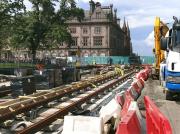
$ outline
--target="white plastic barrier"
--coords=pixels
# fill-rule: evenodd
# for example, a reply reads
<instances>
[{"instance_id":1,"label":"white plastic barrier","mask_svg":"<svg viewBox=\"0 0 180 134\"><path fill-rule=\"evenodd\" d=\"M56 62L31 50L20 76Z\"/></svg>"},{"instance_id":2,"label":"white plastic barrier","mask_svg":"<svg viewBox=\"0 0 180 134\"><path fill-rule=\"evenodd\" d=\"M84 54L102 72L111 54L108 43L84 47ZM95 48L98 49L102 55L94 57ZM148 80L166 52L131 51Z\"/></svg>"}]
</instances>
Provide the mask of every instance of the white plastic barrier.
<instances>
[{"instance_id":1,"label":"white plastic barrier","mask_svg":"<svg viewBox=\"0 0 180 134\"><path fill-rule=\"evenodd\" d=\"M120 115L121 107L118 102L114 99L112 99L107 105L101 108L99 114L101 115L99 116L103 118L103 122L104 124L113 117L117 119L120 119Z\"/></svg>"},{"instance_id":2,"label":"white plastic barrier","mask_svg":"<svg viewBox=\"0 0 180 134\"><path fill-rule=\"evenodd\" d=\"M63 130L62 134L103 134L103 127L102 118L98 117L79 116L65 116L64 121Z\"/></svg>"}]
</instances>

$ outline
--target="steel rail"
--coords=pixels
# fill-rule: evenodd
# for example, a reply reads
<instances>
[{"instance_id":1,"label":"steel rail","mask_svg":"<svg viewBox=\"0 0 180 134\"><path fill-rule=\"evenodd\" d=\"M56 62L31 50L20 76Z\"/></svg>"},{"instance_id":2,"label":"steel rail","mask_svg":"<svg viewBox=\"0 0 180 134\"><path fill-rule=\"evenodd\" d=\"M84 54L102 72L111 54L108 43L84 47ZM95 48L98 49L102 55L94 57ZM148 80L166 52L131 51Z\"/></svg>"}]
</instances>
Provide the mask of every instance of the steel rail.
<instances>
[{"instance_id":1,"label":"steel rail","mask_svg":"<svg viewBox=\"0 0 180 134\"><path fill-rule=\"evenodd\" d=\"M119 78L110 84L103 87L101 87L97 90L96 91L91 93L84 97L76 101L75 101L69 105L59 109L58 111L49 116L48 116L45 118L29 126L21 131L17 132L17 134L29 134L37 132L39 130L40 130L46 126L50 125L53 122L59 118L63 117L64 116L71 110L78 105L82 104L94 97L95 97L100 93L105 91L106 90L111 88L115 85L120 83L120 82L125 80L131 76L134 72L131 72L129 73L124 76Z\"/></svg>"},{"instance_id":2,"label":"steel rail","mask_svg":"<svg viewBox=\"0 0 180 134\"><path fill-rule=\"evenodd\" d=\"M72 87L67 87L63 89L59 90L55 90L51 92L38 96L34 97L30 96L27 96L31 98L30 99L26 99L21 102L21 101L4 108L1 108L0 111L0 122L4 122L5 120L10 119L14 117L18 114L26 112L34 108L47 104L47 103L58 99L66 95L73 93L73 92L81 90L88 87L88 86L92 86L92 84L96 84L102 82L102 81L110 79L118 75L114 74L109 74L111 75L106 75L98 76L97 78L93 78L93 79L89 81L85 81L78 85L70 86Z\"/></svg>"},{"instance_id":3,"label":"steel rail","mask_svg":"<svg viewBox=\"0 0 180 134\"><path fill-rule=\"evenodd\" d=\"M0 97L3 97L11 93L10 87L9 86L5 87L7 86L3 87L1 87L0 90Z\"/></svg>"}]
</instances>

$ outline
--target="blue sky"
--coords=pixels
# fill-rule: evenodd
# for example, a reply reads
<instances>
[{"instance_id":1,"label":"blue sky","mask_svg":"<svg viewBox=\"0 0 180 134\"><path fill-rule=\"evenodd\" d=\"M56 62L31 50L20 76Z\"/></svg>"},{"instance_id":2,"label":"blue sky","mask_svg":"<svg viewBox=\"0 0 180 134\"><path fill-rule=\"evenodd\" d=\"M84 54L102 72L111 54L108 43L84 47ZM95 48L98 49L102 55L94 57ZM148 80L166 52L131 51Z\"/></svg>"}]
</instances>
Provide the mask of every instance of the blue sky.
<instances>
[{"instance_id":1,"label":"blue sky","mask_svg":"<svg viewBox=\"0 0 180 134\"><path fill-rule=\"evenodd\" d=\"M133 45L133 50L134 52L139 54L140 55L153 55L152 51L154 43L154 37L153 28L154 20L156 16L159 16L164 22L171 23L173 22L172 17L175 16L180 17L180 4L179 0L170 0L172 1L166 0L93 0L96 2L100 2L103 4L101 5L106 5L113 4L115 9L116 7L118 10L118 15L121 19L121 23L122 22L124 17L128 20L131 32L131 36ZM84 9L89 9L89 0L76 0L78 6ZM25 1L28 6L27 0L25 0Z\"/></svg>"}]
</instances>

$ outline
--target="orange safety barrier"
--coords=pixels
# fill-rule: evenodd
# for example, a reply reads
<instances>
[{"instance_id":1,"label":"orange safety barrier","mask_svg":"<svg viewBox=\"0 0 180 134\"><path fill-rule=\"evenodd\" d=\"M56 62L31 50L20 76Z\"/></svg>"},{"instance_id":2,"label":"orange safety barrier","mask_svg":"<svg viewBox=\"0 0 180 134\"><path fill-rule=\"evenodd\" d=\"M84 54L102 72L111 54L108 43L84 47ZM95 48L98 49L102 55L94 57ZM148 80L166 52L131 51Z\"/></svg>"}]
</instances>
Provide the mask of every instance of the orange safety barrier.
<instances>
[{"instance_id":1,"label":"orange safety barrier","mask_svg":"<svg viewBox=\"0 0 180 134\"><path fill-rule=\"evenodd\" d=\"M127 114L129 107L131 103L131 101L133 101L134 100L128 91L126 91L125 94L125 101L122 109L120 115L121 113L121 117L125 116Z\"/></svg>"},{"instance_id":2,"label":"orange safety barrier","mask_svg":"<svg viewBox=\"0 0 180 134\"><path fill-rule=\"evenodd\" d=\"M119 124L117 129L116 134L141 134L141 127L138 119L136 113L137 112L133 110L129 110L131 111L127 111L129 112L124 116Z\"/></svg>"},{"instance_id":3,"label":"orange safety barrier","mask_svg":"<svg viewBox=\"0 0 180 134\"><path fill-rule=\"evenodd\" d=\"M170 123L167 118L163 115L157 107L150 99L148 96L145 96L144 98L146 110L146 120L147 130L147 134L172 134L172 129L170 125Z\"/></svg>"}]
</instances>

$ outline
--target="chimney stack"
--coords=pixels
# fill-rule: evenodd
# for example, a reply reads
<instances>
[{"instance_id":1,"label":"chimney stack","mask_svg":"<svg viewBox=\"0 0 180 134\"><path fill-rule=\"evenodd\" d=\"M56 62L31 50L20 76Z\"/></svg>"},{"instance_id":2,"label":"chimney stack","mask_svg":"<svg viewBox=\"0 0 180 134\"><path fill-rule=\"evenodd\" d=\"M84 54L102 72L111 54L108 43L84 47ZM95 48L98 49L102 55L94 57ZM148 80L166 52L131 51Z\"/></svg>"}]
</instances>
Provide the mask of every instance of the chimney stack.
<instances>
[{"instance_id":1,"label":"chimney stack","mask_svg":"<svg viewBox=\"0 0 180 134\"><path fill-rule=\"evenodd\" d=\"M110 19L113 20L113 4L110 4Z\"/></svg>"},{"instance_id":2,"label":"chimney stack","mask_svg":"<svg viewBox=\"0 0 180 134\"><path fill-rule=\"evenodd\" d=\"M92 15L95 9L95 4L93 0L91 0L89 1L90 7L90 15Z\"/></svg>"},{"instance_id":3,"label":"chimney stack","mask_svg":"<svg viewBox=\"0 0 180 134\"><path fill-rule=\"evenodd\" d=\"M100 2L96 2L96 7L101 7L101 3Z\"/></svg>"},{"instance_id":4,"label":"chimney stack","mask_svg":"<svg viewBox=\"0 0 180 134\"><path fill-rule=\"evenodd\" d=\"M117 18L117 9L114 9L114 19L116 22Z\"/></svg>"}]
</instances>

